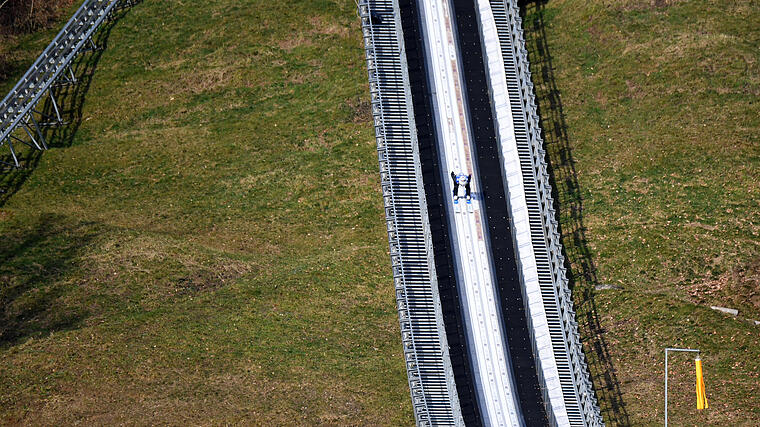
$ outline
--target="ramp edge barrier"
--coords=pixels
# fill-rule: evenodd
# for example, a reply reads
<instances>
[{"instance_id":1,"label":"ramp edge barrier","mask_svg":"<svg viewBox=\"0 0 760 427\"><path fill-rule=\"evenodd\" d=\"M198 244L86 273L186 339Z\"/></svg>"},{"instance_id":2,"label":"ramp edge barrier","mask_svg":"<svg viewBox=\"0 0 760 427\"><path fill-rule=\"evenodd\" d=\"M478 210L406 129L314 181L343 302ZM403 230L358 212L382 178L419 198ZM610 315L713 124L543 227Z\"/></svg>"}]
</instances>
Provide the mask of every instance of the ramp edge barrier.
<instances>
[{"instance_id":1,"label":"ramp edge barrier","mask_svg":"<svg viewBox=\"0 0 760 427\"><path fill-rule=\"evenodd\" d=\"M357 4L362 27L381 180L391 260L402 341L408 379L416 423L420 426L443 425L464 426L458 399L443 320L434 261L431 235L421 171L402 34L398 0L360 0Z\"/></svg>"},{"instance_id":2,"label":"ramp edge barrier","mask_svg":"<svg viewBox=\"0 0 760 427\"><path fill-rule=\"evenodd\" d=\"M478 0L478 18L483 46L484 58L483 62L487 72L499 157L500 183L505 190L509 215L509 223L513 230L511 244L515 249L518 266L520 290L529 332L530 350L536 363L534 368L538 376L545 411L548 417L548 424L552 426L566 426L570 424L560 379L555 350L550 335L550 330L538 273L536 255L533 248L523 171L519 156L519 141L526 145L528 141L522 108L515 109L519 114L514 118L512 112L515 102L511 97L517 87L516 73L507 73L507 68L515 63L512 57L505 59L503 54L512 52L509 40L500 39L494 12L488 0ZM549 283L550 298L554 301L554 291ZM530 176L529 187L536 187ZM563 345L561 351L567 356ZM517 105L521 106L518 95ZM558 312L553 317L558 320ZM513 90L510 94L510 83Z\"/></svg>"},{"instance_id":3,"label":"ramp edge barrier","mask_svg":"<svg viewBox=\"0 0 760 427\"><path fill-rule=\"evenodd\" d=\"M97 49L91 38L104 21L110 18L115 11L133 6L140 0L85 0L82 4L15 86L0 103L0 147L7 144L13 163L0 160L2 165L19 168L20 164L13 142L21 143L33 149L44 150L48 148L43 136L42 127L48 124L41 120L50 120L54 124L63 124L58 105L52 90L55 84L62 80L68 83L73 83L77 80L71 67L72 61L81 53L90 49ZM49 95L56 116L48 117L34 109L46 93ZM13 134L18 130L23 130L21 138Z\"/></svg>"},{"instance_id":4,"label":"ramp edge barrier","mask_svg":"<svg viewBox=\"0 0 760 427\"><path fill-rule=\"evenodd\" d=\"M524 171L530 172L531 180L525 179L526 189L529 182L536 183L532 195L537 199L535 204L527 203L531 224L534 252L548 255L548 265L539 265L539 276L543 288L554 290L554 301L545 301L548 317L552 302L557 306L561 329L561 341L555 337L559 331L553 327L552 334L558 367L562 361L563 346L569 360L570 372L560 373L568 413L571 417L571 425L586 426L604 426L603 421L593 388L582 347L568 280L551 190L550 178L548 173L536 104L518 4L516 0L490 0L495 15L500 8L506 15L507 26L502 22L496 24L501 37L508 37L511 42L511 55L514 59L519 87L519 100L527 127L529 150L521 152L520 162ZM574 410L581 412L575 416Z\"/></svg>"}]
</instances>

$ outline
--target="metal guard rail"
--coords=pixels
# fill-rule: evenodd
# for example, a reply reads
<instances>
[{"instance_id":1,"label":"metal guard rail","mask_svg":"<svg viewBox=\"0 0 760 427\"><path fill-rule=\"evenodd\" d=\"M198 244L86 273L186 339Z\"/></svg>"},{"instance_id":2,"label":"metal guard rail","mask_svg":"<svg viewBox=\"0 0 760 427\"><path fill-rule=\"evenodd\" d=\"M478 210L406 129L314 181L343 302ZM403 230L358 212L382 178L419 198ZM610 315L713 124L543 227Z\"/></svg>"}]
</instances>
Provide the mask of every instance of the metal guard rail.
<instances>
[{"instance_id":1,"label":"metal guard rail","mask_svg":"<svg viewBox=\"0 0 760 427\"><path fill-rule=\"evenodd\" d=\"M550 178L547 167L541 134L534 92L522 27L522 20L519 14L519 7L516 0L504 0L507 6L512 36L516 46L516 59L522 94L529 122L529 137L536 182L540 200L542 218L552 267L552 276L557 293L567 348L572 366L575 390L581 405L585 423L589 426L600 426L604 425L596 399L582 347L564 260L559 232L551 192Z\"/></svg>"},{"instance_id":2,"label":"metal guard rail","mask_svg":"<svg viewBox=\"0 0 760 427\"><path fill-rule=\"evenodd\" d=\"M41 128L44 124L35 119L34 113L45 116L34 108L46 93L50 94L52 103L55 110L57 125L62 123L58 106L52 93L52 87L68 70L69 76L64 77L73 83L76 79L70 66L72 62L88 43L93 50L97 48L92 41L92 37L103 22L117 10L134 5L138 0L86 0L0 104L0 146L8 145L13 161L9 166L19 167L20 166L13 144L14 140L35 149L41 150L48 149ZM23 128L30 141L25 140L13 135L18 128Z\"/></svg>"},{"instance_id":3,"label":"metal guard rail","mask_svg":"<svg viewBox=\"0 0 760 427\"><path fill-rule=\"evenodd\" d=\"M358 0L358 6L362 27L381 179L390 252L405 361L416 423L420 426L441 425L463 425L450 359L438 292L437 277L433 257L432 241L424 193L407 70L399 19L400 14L397 0Z\"/></svg>"}]
</instances>

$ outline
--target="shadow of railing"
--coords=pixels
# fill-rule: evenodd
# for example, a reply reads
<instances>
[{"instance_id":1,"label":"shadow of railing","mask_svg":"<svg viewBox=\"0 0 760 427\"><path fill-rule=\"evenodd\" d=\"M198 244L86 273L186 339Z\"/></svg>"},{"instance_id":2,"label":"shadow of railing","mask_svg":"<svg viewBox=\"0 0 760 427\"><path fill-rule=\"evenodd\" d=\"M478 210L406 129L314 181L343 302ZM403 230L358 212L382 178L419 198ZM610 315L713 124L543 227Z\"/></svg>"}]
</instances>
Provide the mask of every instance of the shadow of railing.
<instances>
[{"instance_id":1,"label":"shadow of railing","mask_svg":"<svg viewBox=\"0 0 760 427\"><path fill-rule=\"evenodd\" d=\"M35 107L39 121L48 123L40 125L43 129L43 137L49 148L63 148L71 146L83 119L82 113L84 104L100 59L107 47L111 31L120 19L129 11L128 7L114 12L112 18L104 22L93 37L94 48L81 53L70 65L76 78L74 82L62 80L51 88L55 102L48 96ZM25 147L17 152L21 167L17 168L8 167L0 169L0 208L4 205L22 186L38 166L44 151ZM13 163L12 155L6 152L0 156L0 165ZM56 123L59 115L63 123Z\"/></svg>"},{"instance_id":2,"label":"shadow of railing","mask_svg":"<svg viewBox=\"0 0 760 427\"><path fill-rule=\"evenodd\" d=\"M81 268L81 257L100 233L96 224L56 214L44 213L18 230L11 230L3 234L0 246L0 349L14 346L31 337L43 337L55 332L76 329L91 315L88 307L69 302L67 298L73 294L77 284L71 282L69 274Z\"/></svg>"},{"instance_id":3,"label":"shadow of railing","mask_svg":"<svg viewBox=\"0 0 760 427\"><path fill-rule=\"evenodd\" d=\"M573 290L576 314L592 379L603 417L609 425L628 426L630 422L612 360L608 349L595 300L595 292L599 284L592 255L588 246L583 218L583 199L579 185L560 94L554 78L552 58L547 39L544 17L544 6L547 0L520 1L524 31L546 152L554 199L565 258L567 262L570 285Z\"/></svg>"}]
</instances>

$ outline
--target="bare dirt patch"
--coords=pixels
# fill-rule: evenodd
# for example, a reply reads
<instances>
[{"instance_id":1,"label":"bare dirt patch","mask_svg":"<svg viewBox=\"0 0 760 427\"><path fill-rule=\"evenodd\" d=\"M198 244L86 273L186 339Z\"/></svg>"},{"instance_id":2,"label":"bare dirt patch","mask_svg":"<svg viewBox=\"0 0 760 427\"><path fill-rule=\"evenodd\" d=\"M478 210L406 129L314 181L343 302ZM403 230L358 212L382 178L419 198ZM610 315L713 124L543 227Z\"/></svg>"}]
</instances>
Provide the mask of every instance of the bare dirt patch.
<instances>
[{"instance_id":1,"label":"bare dirt patch","mask_svg":"<svg viewBox=\"0 0 760 427\"><path fill-rule=\"evenodd\" d=\"M747 265L738 267L721 275L716 279L694 284L688 288L689 295L697 302L701 304L714 304L739 309L739 316L757 318L760 314L760 257L755 259Z\"/></svg>"},{"instance_id":2,"label":"bare dirt patch","mask_svg":"<svg viewBox=\"0 0 760 427\"><path fill-rule=\"evenodd\" d=\"M352 123L367 123L372 121L371 104L369 100L362 97L356 97L350 99L346 101L346 105L350 108L353 113Z\"/></svg>"}]
</instances>

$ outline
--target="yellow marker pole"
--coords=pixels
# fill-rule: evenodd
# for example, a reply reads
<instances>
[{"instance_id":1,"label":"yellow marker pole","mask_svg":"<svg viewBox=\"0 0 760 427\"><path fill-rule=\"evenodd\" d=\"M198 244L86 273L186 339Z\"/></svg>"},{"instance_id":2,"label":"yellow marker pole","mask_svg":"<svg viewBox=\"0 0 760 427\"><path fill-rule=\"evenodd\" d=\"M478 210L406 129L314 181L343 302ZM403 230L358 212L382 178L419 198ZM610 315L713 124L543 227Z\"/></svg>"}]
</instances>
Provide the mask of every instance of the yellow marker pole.
<instances>
[{"instance_id":1,"label":"yellow marker pole","mask_svg":"<svg viewBox=\"0 0 760 427\"><path fill-rule=\"evenodd\" d=\"M708 408L708 404L706 396L705 385L703 377L702 361L699 355L695 358L696 374L696 384L697 406L697 410L702 410Z\"/></svg>"}]
</instances>

